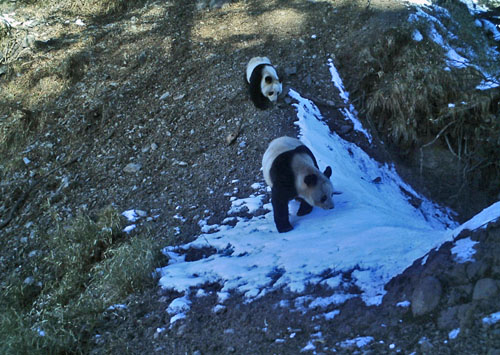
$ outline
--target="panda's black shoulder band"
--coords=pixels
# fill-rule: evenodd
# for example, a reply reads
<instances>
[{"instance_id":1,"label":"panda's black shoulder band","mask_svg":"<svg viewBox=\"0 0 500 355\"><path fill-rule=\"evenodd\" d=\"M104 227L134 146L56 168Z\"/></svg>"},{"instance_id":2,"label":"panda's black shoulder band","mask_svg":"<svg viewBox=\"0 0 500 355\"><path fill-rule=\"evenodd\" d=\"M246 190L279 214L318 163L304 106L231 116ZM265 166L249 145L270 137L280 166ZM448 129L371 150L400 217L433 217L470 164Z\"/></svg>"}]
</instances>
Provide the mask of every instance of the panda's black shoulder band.
<instances>
[{"instance_id":1,"label":"panda's black shoulder band","mask_svg":"<svg viewBox=\"0 0 500 355\"><path fill-rule=\"evenodd\" d=\"M297 147L294 151L299 154L301 153L305 153L309 155L312 159L315 167L318 169L319 169L317 162L313 154L310 149L306 146L305 145L301 145Z\"/></svg>"}]
</instances>

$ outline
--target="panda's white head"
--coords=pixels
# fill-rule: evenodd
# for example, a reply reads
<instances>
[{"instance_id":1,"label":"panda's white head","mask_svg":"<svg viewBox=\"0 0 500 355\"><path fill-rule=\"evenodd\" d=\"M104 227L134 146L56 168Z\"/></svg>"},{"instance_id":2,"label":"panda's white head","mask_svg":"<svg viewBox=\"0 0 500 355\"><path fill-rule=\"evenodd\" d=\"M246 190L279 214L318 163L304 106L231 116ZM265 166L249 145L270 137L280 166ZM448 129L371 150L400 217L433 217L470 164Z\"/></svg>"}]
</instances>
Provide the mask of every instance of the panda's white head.
<instances>
[{"instance_id":1,"label":"panda's white head","mask_svg":"<svg viewBox=\"0 0 500 355\"><path fill-rule=\"evenodd\" d=\"M304 176L300 184L300 195L308 204L325 209L333 209L334 207L333 195L335 194L330 178L332 172L331 167L328 166L323 173L319 171Z\"/></svg>"},{"instance_id":2,"label":"panda's white head","mask_svg":"<svg viewBox=\"0 0 500 355\"><path fill-rule=\"evenodd\" d=\"M278 98L282 91L282 85L276 71L274 67L270 65L265 65L262 70L261 91L263 96L264 96L272 102L276 102Z\"/></svg>"}]
</instances>

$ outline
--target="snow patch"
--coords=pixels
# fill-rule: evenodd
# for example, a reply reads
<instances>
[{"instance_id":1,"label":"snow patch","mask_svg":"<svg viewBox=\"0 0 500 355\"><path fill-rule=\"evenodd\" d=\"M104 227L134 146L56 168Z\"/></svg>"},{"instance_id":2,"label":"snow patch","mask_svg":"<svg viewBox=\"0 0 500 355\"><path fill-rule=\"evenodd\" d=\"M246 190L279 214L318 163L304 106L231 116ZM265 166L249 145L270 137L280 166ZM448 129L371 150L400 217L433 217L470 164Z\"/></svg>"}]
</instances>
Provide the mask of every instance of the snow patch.
<instances>
[{"instance_id":1,"label":"snow patch","mask_svg":"<svg viewBox=\"0 0 500 355\"><path fill-rule=\"evenodd\" d=\"M458 329L453 329L453 330L449 332L448 337L451 340L456 339L458 336L460 332L460 328L456 328Z\"/></svg>"},{"instance_id":2,"label":"snow patch","mask_svg":"<svg viewBox=\"0 0 500 355\"><path fill-rule=\"evenodd\" d=\"M359 337L342 341L339 345L343 348L350 348L354 347L361 348L369 344L374 341L374 338L370 336L366 336L362 337Z\"/></svg>"},{"instance_id":3,"label":"snow patch","mask_svg":"<svg viewBox=\"0 0 500 355\"><path fill-rule=\"evenodd\" d=\"M326 320L331 320L335 318L339 313L340 315L340 310L333 310L333 311L326 313L323 315Z\"/></svg>"},{"instance_id":4,"label":"snow patch","mask_svg":"<svg viewBox=\"0 0 500 355\"><path fill-rule=\"evenodd\" d=\"M410 307L411 303L411 302L406 300L404 301L399 302L395 305L398 307L406 308Z\"/></svg>"},{"instance_id":5,"label":"snow patch","mask_svg":"<svg viewBox=\"0 0 500 355\"><path fill-rule=\"evenodd\" d=\"M451 254L455 255L454 260L459 263L471 262L475 261L473 257L476 251L473 247L479 242L473 241L469 236L468 238L460 239L455 242L455 246L451 250Z\"/></svg>"},{"instance_id":6,"label":"snow patch","mask_svg":"<svg viewBox=\"0 0 500 355\"><path fill-rule=\"evenodd\" d=\"M136 224L131 224L133 225L129 225L124 228L123 231L124 232L128 234L129 233L136 228Z\"/></svg>"},{"instance_id":7,"label":"snow patch","mask_svg":"<svg viewBox=\"0 0 500 355\"><path fill-rule=\"evenodd\" d=\"M339 110L344 114L344 117L352 122L354 126L354 129L364 134L370 143L372 142L372 138L370 134L363 127L361 123L357 117L358 114L353 105L349 103L349 93L345 89L341 78L334 64L332 59L328 59L328 64L334 86L339 90L340 96L348 107Z\"/></svg>"},{"instance_id":8,"label":"snow patch","mask_svg":"<svg viewBox=\"0 0 500 355\"><path fill-rule=\"evenodd\" d=\"M131 222L135 222L141 218L146 216L148 214L144 211L135 209L130 209L132 210L127 210L123 212L122 213L122 214L127 220Z\"/></svg>"},{"instance_id":9,"label":"snow patch","mask_svg":"<svg viewBox=\"0 0 500 355\"><path fill-rule=\"evenodd\" d=\"M495 312L497 313L492 313L492 314L482 319L483 324L490 325L496 324L496 323L500 321L500 312Z\"/></svg>"},{"instance_id":10,"label":"snow patch","mask_svg":"<svg viewBox=\"0 0 500 355\"><path fill-rule=\"evenodd\" d=\"M499 201L486 208L466 222L464 223L454 230L452 232L453 237L458 236L463 230L467 230L474 231L480 228L486 228L489 223L494 222L500 217L500 201Z\"/></svg>"},{"instance_id":11,"label":"snow patch","mask_svg":"<svg viewBox=\"0 0 500 355\"><path fill-rule=\"evenodd\" d=\"M262 207L264 195L260 195L256 196L251 196L247 198L239 199L234 200L228 213L229 214L235 214L245 210L246 209L248 213L252 214Z\"/></svg>"}]
</instances>

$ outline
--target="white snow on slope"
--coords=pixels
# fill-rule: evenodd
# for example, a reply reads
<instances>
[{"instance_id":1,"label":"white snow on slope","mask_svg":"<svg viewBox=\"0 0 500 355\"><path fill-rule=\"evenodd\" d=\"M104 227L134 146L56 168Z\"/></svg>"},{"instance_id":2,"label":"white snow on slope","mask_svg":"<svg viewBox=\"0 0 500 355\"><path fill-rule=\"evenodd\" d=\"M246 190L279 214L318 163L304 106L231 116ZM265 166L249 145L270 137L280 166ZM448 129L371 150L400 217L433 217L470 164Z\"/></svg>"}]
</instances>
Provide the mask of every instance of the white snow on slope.
<instances>
[{"instance_id":1,"label":"white snow on slope","mask_svg":"<svg viewBox=\"0 0 500 355\"><path fill-rule=\"evenodd\" d=\"M379 304L384 294L384 285L429 250L438 246L455 235L455 223L439 208L421 196L401 180L393 168L375 161L356 145L345 141L329 130L316 106L292 90L288 94L296 100L297 124L300 129L299 137L314 153L322 170L327 164L333 167L332 180L336 189L344 193L335 197L336 209L326 211L315 208L311 214L303 217L295 216L299 205L294 201L290 202L291 220L294 230L284 234L277 233L271 213L245 220L240 218L235 227L219 226L215 233L201 235L192 242L178 247L168 247L163 250L170 258L168 266L158 270L161 276L160 283L162 287L184 293L183 299L193 298L204 284L216 282L222 286L218 300L222 304L231 292L240 292L249 302L270 292L282 288L299 294L295 303L282 303L308 310L312 304L324 309L330 304L334 305L354 295L342 291L355 284L361 291L360 297L369 305ZM316 300L312 295L307 295L307 284L320 284L333 287L332 296ZM216 252L207 257L187 262L184 254L191 249L209 248ZM418 209L409 203L409 193L422 201ZM492 210L485 219L500 215L500 208ZM352 281L344 281L339 275L351 272ZM268 203L265 208L272 209Z\"/></svg>"},{"instance_id":2,"label":"white snow on slope","mask_svg":"<svg viewBox=\"0 0 500 355\"><path fill-rule=\"evenodd\" d=\"M354 124L354 129L364 134L370 143L372 143L372 138L370 134L365 130L360 122L357 117L357 112L354 107L349 101L349 93L345 89L342 81L338 72L333 63L333 59L329 59L328 64L334 86L339 90L339 94L342 99L347 107L340 109L346 119L350 120Z\"/></svg>"},{"instance_id":3,"label":"white snow on slope","mask_svg":"<svg viewBox=\"0 0 500 355\"><path fill-rule=\"evenodd\" d=\"M455 246L451 250L452 255L454 255L454 260L459 263L472 262L475 260L474 257L475 251L474 246L479 242L474 241L469 237L467 238L461 239L455 242Z\"/></svg>"},{"instance_id":4,"label":"white snow on slope","mask_svg":"<svg viewBox=\"0 0 500 355\"><path fill-rule=\"evenodd\" d=\"M457 236L464 230L468 230L472 231L476 230L480 228L486 228L488 223L495 220L499 218L500 214L499 215L500 207L500 201L499 201L486 208L475 216L457 228L452 232L453 236Z\"/></svg>"}]
</instances>

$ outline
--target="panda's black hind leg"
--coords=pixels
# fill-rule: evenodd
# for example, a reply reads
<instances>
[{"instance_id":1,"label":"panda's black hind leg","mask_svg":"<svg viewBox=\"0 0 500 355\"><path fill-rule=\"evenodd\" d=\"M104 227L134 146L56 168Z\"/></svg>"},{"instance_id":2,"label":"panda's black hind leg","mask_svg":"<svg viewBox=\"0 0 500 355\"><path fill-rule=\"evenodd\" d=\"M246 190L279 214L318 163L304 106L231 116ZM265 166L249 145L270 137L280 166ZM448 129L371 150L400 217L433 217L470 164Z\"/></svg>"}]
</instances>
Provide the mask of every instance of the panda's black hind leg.
<instances>
[{"instance_id":1,"label":"panda's black hind leg","mask_svg":"<svg viewBox=\"0 0 500 355\"><path fill-rule=\"evenodd\" d=\"M300 206L298 211L297 212L297 216L303 216L308 214L312 211L313 207L302 199L300 199Z\"/></svg>"}]
</instances>

